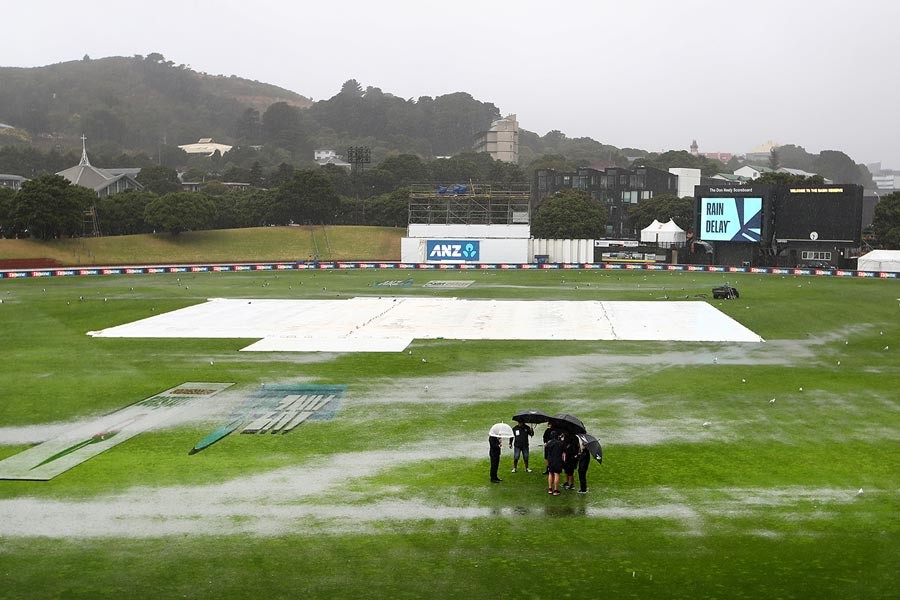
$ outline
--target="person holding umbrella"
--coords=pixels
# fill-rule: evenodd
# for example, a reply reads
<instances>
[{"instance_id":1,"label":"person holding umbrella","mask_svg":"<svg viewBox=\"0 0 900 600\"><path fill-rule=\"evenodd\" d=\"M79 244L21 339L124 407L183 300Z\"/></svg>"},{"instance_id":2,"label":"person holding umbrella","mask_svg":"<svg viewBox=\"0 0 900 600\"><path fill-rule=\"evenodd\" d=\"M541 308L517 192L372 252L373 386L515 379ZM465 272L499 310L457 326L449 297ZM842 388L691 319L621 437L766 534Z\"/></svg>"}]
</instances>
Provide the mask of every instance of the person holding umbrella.
<instances>
[{"instance_id":1,"label":"person holding umbrella","mask_svg":"<svg viewBox=\"0 0 900 600\"><path fill-rule=\"evenodd\" d=\"M503 480L499 478L498 473L501 451L501 438L513 438L512 428L508 425L504 423L496 423L489 431L490 478L492 483L499 483Z\"/></svg>"},{"instance_id":2,"label":"person holding umbrella","mask_svg":"<svg viewBox=\"0 0 900 600\"><path fill-rule=\"evenodd\" d=\"M580 453L578 459L578 473L580 488L577 492L583 494L588 492L586 474L592 457L602 464L602 448L597 440L593 435L586 434L579 434L578 437L580 444Z\"/></svg>"},{"instance_id":3,"label":"person holding umbrella","mask_svg":"<svg viewBox=\"0 0 900 600\"><path fill-rule=\"evenodd\" d=\"M501 453L501 442L499 437L489 436L490 477L491 483L499 483L503 480L498 477L498 471Z\"/></svg>"},{"instance_id":4,"label":"person holding umbrella","mask_svg":"<svg viewBox=\"0 0 900 600\"><path fill-rule=\"evenodd\" d=\"M533 472L529 467L529 437L534 435L534 430L525 421L521 419L517 421L517 426L512 428L514 437L509 440L510 448L514 448L514 465L511 473L516 473L520 455L523 459L526 472Z\"/></svg>"},{"instance_id":5,"label":"person holding umbrella","mask_svg":"<svg viewBox=\"0 0 900 600\"><path fill-rule=\"evenodd\" d=\"M578 470L579 488L578 493L583 494L588 493L586 474L590 464L591 456L584 444L579 440L580 452L578 456Z\"/></svg>"}]
</instances>

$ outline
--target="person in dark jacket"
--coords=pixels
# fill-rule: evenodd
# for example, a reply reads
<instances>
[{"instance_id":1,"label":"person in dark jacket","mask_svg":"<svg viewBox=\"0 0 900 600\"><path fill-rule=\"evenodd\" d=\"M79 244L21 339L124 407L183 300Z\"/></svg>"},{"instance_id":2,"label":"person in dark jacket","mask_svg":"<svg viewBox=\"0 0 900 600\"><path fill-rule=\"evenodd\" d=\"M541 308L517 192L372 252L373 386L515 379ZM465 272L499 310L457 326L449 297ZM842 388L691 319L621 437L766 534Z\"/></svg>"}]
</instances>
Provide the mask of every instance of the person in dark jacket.
<instances>
[{"instance_id":1,"label":"person in dark jacket","mask_svg":"<svg viewBox=\"0 0 900 600\"><path fill-rule=\"evenodd\" d=\"M544 455L545 459L545 469L543 474L549 474L549 467L547 445L549 441L557 436L558 431L553 428L552 422L548 422L545 430L543 434Z\"/></svg>"},{"instance_id":2,"label":"person in dark jacket","mask_svg":"<svg viewBox=\"0 0 900 600\"><path fill-rule=\"evenodd\" d=\"M564 444L563 461L563 469L565 473L565 481L562 488L574 491L574 474L578 461L578 456L580 452L580 441L575 434L569 433L565 436Z\"/></svg>"},{"instance_id":3,"label":"person in dark jacket","mask_svg":"<svg viewBox=\"0 0 900 600\"><path fill-rule=\"evenodd\" d=\"M501 452L501 441L499 437L489 436L490 475L491 481L493 483L498 483L502 481L498 476L498 471Z\"/></svg>"},{"instance_id":4,"label":"person in dark jacket","mask_svg":"<svg viewBox=\"0 0 900 600\"><path fill-rule=\"evenodd\" d=\"M548 464L548 494L559 495L559 476L563 469L564 435L557 437L552 437L548 442L545 448Z\"/></svg>"},{"instance_id":5,"label":"person in dark jacket","mask_svg":"<svg viewBox=\"0 0 900 600\"><path fill-rule=\"evenodd\" d=\"M513 428L514 437L509 440L510 448L514 449L513 457L514 461L512 472L516 474L520 455L523 459L526 472L530 473L529 462L529 437L534 436L534 430L523 421L517 421L517 426Z\"/></svg>"},{"instance_id":6,"label":"person in dark jacket","mask_svg":"<svg viewBox=\"0 0 900 600\"><path fill-rule=\"evenodd\" d=\"M583 494L588 492L586 474L592 457L587 448L582 443L580 446L580 453L578 456L578 468L579 488L578 492Z\"/></svg>"}]
</instances>

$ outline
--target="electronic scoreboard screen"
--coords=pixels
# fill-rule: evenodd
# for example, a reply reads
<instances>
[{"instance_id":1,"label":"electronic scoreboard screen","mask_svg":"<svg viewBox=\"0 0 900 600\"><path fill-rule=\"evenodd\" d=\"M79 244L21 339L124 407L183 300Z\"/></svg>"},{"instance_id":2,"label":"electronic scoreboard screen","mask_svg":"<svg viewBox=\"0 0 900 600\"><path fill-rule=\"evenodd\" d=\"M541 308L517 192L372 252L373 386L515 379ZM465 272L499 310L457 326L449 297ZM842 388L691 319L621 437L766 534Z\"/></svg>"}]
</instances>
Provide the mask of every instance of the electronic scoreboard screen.
<instances>
[{"instance_id":1,"label":"electronic scoreboard screen","mask_svg":"<svg viewBox=\"0 0 900 600\"><path fill-rule=\"evenodd\" d=\"M699 211L699 236L702 241L713 241L755 243L761 243L763 204L763 197L701 197Z\"/></svg>"}]
</instances>

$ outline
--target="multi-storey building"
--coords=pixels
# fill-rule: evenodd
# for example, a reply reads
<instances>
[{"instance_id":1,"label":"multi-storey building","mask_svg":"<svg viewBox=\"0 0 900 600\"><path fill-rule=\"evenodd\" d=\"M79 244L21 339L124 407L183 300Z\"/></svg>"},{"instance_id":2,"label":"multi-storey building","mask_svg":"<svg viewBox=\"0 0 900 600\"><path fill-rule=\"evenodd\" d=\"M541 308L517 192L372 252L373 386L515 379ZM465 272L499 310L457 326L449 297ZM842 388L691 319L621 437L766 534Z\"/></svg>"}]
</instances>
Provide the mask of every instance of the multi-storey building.
<instances>
[{"instance_id":1,"label":"multi-storey building","mask_svg":"<svg viewBox=\"0 0 900 600\"><path fill-rule=\"evenodd\" d=\"M487 152L496 160L512 163L518 163L519 153L518 149L519 139L519 129L515 113L494 121L488 131L482 132L476 137L474 148L475 152Z\"/></svg>"},{"instance_id":2,"label":"multi-storey building","mask_svg":"<svg viewBox=\"0 0 900 600\"><path fill-rule=\"evenodd\" d=\"M674 174L651 167L638 167L630 168L614 167L601 170L590 168L580 168L574 172L563 172L552 169L539 169L535 171L532 189L532 210L534 211L544 198L564 189L574 189L583 191L603 204L608 212L606 237L637 239L638 232L629 221L627 211L629 206L662 194L676 195L678 191L678 177Z\"/></svg>"}]
</instances>

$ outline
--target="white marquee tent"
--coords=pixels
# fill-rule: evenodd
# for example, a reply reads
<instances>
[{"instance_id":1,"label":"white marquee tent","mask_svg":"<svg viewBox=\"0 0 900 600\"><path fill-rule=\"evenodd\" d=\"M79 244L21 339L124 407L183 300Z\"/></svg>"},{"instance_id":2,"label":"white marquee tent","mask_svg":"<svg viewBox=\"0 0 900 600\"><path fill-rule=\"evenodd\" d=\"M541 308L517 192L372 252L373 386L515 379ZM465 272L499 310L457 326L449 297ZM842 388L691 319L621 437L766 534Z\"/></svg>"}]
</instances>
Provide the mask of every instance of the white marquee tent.
<instances>
[{"instance_id":1,"label":"white marquee tent","mask_svg":"<svg viewBox=\"0 0 900 600\"><path fill-rule=\"evenodd\" d=\"M677 225L671 218L668 222L664 223L655 220L646 228L642 230L640 239L642 243L646 242L651 243L664 243L668 244L677 243L684 243L686 240L686 232Z\"/></svg>"},{"instance_id":2,"label":"white marquee tent","mask_svg":"<svg viewBox=\"0 0 900 600\"><path fill-rule=\"evenodd\" d=\"M900 250L874 250L858 258L857 269L864 271L893 272L900 272Z\"/></svg>"}]
</instances>

